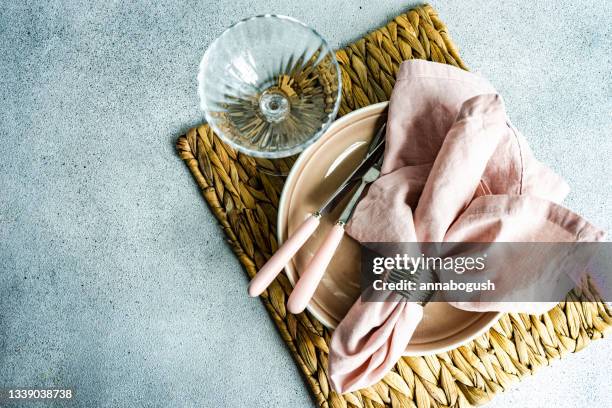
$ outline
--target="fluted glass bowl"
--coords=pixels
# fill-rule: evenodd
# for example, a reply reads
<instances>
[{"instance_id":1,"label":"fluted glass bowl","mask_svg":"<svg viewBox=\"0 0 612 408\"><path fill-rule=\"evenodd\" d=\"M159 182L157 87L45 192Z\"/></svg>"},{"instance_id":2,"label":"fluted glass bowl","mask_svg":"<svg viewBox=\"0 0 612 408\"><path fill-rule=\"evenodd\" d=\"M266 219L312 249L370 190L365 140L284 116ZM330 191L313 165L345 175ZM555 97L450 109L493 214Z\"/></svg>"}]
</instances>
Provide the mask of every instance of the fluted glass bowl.
<instances>
[{"instance_id":1,"label":"fluted glass bowl","mask_svg":"<svg viewBox=\"0 0 612 408\"><path fill-rule=\"evenodd\" d=\"M275 15L262 15L243 20L226 29L207 49L201 61L198 76L198 91L202 108L208 123L223 140L238 150L254 157L277 158L287 157L300 152L319 138L335 118L339 106L341 94L341 81L340 70L334 54L324 39L313 29L290 17Z\"/></svg>"}]
</instances>

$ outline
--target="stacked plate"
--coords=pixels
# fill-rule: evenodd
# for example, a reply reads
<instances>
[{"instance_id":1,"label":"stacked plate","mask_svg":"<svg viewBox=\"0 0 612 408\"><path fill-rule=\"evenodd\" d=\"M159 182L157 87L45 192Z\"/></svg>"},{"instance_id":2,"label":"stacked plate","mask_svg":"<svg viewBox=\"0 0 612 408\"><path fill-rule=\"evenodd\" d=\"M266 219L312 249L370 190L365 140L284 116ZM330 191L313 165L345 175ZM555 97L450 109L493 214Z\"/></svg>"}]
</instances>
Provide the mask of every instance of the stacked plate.
<instances>
[{"instance_id":1,"label":"stacked plate","mask_svg":"<svg viewBox=\"0 0 612 408\"><path fill-rule=\"evenodd\" d=\"M307 216L317 209L352 171L364 157L369 141L378 129L386 120L386 111L388 103L384 102L355 111L335 121L321 138L301 154L287 178L280 202L278 214L278 240L281 244L296 230ZM425 307L423 319L406 350L406 355L420 355L438 353L458 347L485 332L500 318L500 313L480 313L458 310L443 302L432 302ZM358 243L345 235L315 294L308 307L309 311L327 327L334 329L360 294L360 248ZM322 220L319 228L288 265L286 269L290 281L294 286L302 272L339 215L333 212Z\"/></svg>"}]
</instances>

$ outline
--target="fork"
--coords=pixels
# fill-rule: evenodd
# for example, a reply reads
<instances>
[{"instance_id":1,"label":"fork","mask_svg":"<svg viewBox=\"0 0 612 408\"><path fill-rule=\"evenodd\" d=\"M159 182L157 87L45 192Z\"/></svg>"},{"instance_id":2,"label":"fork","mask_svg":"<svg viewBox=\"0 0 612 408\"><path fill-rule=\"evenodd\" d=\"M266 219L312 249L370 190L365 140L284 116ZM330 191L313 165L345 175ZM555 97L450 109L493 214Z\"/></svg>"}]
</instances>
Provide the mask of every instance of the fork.
<instances>
[{"instance_id":1,"label":"fork","mask_svg":"<svg viewBox=\"0 0 612 408\"><path fill-rule=\"evenodd\" d=\"M324 273L344 235L346 225L353 214L357 204L365 188L379 177L384 156L381 155L374 165L369 168L362 177L359 186L352 195L348 203L343 210L338 220L310 261L295 286L288 300L287 308L290 312L295 314L300 313L304 310L310 301L324 274Z\"/></svg>"}]
</instances>

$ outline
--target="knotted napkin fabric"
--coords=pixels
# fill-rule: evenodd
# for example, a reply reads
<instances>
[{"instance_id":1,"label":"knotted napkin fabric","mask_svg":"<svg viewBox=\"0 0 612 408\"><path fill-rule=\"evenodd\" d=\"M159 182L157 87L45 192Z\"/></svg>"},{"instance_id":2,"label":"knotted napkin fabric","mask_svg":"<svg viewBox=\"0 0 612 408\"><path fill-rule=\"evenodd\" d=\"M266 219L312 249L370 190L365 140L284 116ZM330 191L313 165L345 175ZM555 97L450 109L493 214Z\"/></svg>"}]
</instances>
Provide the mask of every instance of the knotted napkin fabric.
<instances>
[{"instance_id":1,"label":"knotted napkin fabric","mask_svg":"<svg viewBox=\"0 0 612 408\"><path fill-rule=\"evenodd\" d=\"M591 242L603 240L604 233L560 204L569 191L567 184L549 168L536 160L523 137L509 122L502 99L488 81L480 76L447 65L413 59L401 65L389 105L386 150L381 175L358 204L346 232L360 242ZM381 297L377 302L357 300L333 334L330 347L329 372L332 388L340 394L372 385L382 379L403 354L422 316L422 306L402 300L397 293L368 294ZM511 311L529 313L542 313L553 307L555 303L506 303L450 302L455 307L475 311ZM533 283L537 284L538 276L527 276Z\"/></svg>"}]
</instances>

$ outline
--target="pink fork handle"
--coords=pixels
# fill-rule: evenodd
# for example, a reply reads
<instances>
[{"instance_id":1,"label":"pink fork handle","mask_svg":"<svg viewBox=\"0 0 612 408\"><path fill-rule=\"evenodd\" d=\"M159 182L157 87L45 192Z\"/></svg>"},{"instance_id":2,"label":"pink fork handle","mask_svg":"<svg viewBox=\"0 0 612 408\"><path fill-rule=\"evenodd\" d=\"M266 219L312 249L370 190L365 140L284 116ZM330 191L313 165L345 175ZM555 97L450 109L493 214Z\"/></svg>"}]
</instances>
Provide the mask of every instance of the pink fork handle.
<instances>
[{"instance_id":1,"label":"pink fork handle","mask_svg":"<svg viewBox=\"0 0 612 408\"><path fill-rule=\"evenodd\" d=\"M287 307L290 312L295 314L300 313L305 309L313 295L344 234L344 224L336 224L326 237L324 242L314 255L312 259L306 267L293 290L288 300Z\"/></svg>"},{"instance_id":2,"label":"pink fork handle","mask_svg":"<svg viewBox=\"0 0 612 408\"><path fill-rule=\"evenodd\" d=\"M276 252L264 265L250 282L248 289L249 295L253 297L258 296L263 292L278 275L318 227L320 220L320 216L311 214L298 228L295 232Z\"/></svg>"}]
</instances>

